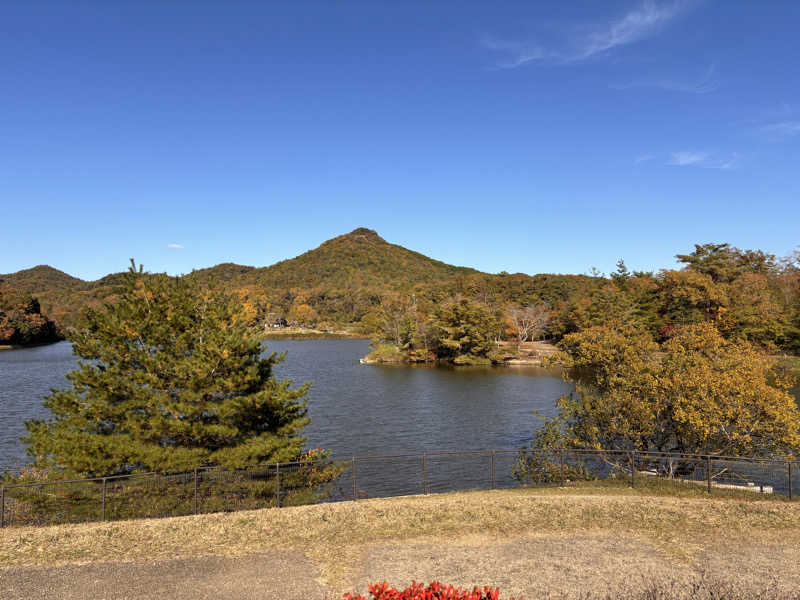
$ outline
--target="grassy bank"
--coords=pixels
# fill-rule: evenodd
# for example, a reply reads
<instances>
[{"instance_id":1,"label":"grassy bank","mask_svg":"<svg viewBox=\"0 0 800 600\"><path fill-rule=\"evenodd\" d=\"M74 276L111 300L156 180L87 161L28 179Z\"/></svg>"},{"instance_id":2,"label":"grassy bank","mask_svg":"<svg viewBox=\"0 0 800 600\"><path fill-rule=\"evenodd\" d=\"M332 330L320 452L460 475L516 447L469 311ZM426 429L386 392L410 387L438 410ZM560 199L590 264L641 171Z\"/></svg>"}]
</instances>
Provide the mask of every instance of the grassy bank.
<instances>
[{"instance_id":1,"label":"grassy bank","mask_svg":"<svg viewBox=\"0 0 800 600\"><path fill-rule=\"evenodd\" d=\"M524 489L418 496L177 518L32 528L8 528L0 531L0 568L115 562L158 561L212 556L233 557L279 552L299 552L317 565L329 589L348 590L359 581L355 567L364 556L388 551L393 566L417 556L419 548L476 548L482 552L499 545L528 544L534 538L558 545L583 540L584 550L597 543L612 554L627 544L639 545L643 557L655 553L661 564L693 569L711 553L758 546L783 561L800 559L800 503L770 501L768 496L751 495L734 498L722 494L708 498L689 488L680 498L655 488L634 490L613 482L602 486L586 485L567 488ZM487 570L483 578L495 575Z\"/></svg>"},{"instance_id":2,"label":"grassy bank","mask_svg":"<svg viewBox=\"0 0 800 600\"><path fill-rule=\"evenodd\" d=\"M279 339L277 340L286 339L307 340L316 339L368 339L368 336L352 331L343 330L331 331L327 331L305 328L286 327L288 328L278 328L266 330L262 335L263 340Z\"/></svg>"},{"instance_id":3,"label":"grassy bank","mask_svg":"<svg viewBox=\"0 0 800 600\"><path fill-rule=\"evenodd\" d=\"M0 344L0 351L6 351L24 349L32 348L51 345L59 342L64 341L64 337L52 340L28 344L19 345L9 344Z\"/></svg>"}]
</instances>

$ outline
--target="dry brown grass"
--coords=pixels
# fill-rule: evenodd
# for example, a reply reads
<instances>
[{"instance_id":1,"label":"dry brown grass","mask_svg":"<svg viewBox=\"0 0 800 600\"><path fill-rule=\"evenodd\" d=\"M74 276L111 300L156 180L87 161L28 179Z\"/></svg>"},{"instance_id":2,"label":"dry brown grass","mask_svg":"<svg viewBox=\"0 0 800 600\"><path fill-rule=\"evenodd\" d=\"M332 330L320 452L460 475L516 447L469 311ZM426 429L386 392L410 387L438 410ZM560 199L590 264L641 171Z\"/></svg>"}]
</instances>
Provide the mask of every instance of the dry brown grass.
<instances>
[{"instance_id":1,"label":"dry brown grass","mask_svg":"<svg viewBox=\"0 0 800 600\"><path fill-rule=\"evenodd\" d=\"M494 565L510 565L516 557L542 552L551 554L555 565L575 563L566 550L582 548L602 564L628 558L666 574L707 562L713 557L758 546L758 557L780 556L780 560L798 564L800 543L800 505L781 502L641 496L573 488L567 489L486 491L386 499L164 519L0 530L0 568L49 566L103 562L159 561L210 556L231 557L280 552L301 552L316 564L326 585L338 591L378 576L393 567L398 578L403 571L410 581L415 565L434 564L437 555L445 565L453 556L436 554L443 548L471 548L482 557L486 548L507 548L492 559ZM465 584L482 582L465 579L481 574L480 560L463 567ZM443 567L441 571L420 569L419 578L451 572L455 567ZM416 560L420 554L432 557L427 563ZM597 571L585 564L585 574ZM547 546L536 550L539 541Z\"/></svg>"}]
</instances>

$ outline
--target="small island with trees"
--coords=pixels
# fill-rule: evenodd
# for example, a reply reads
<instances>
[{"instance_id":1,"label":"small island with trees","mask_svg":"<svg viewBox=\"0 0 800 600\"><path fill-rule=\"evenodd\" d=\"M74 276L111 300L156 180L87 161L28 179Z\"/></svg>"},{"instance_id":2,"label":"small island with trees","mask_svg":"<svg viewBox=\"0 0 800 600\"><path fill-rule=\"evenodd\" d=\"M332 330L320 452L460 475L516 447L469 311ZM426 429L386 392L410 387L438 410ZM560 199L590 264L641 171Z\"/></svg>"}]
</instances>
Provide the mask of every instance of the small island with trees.
<instances>
[{"instance_id":1,"label":"small island with trees","mask_svg":"<svg viewBox=\"0 0 800 600\"><path fill-rule=\"evenodd\" d=\"M0 350L6 350L50 343L64 339L56 323L43 314L38 300L29 294L23 293L7 285L0 279Z\"/></svg>"}]
</instances>

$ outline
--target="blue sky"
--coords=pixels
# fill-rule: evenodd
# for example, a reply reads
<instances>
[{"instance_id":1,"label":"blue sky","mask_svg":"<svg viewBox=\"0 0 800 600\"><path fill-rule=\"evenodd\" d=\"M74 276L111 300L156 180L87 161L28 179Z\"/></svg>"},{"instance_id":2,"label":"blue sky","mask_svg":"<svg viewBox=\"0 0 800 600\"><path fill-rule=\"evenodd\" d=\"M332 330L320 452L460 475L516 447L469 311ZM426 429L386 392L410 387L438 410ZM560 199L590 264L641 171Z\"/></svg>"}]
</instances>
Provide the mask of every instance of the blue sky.
<instances>
[{"instance_id":1,"label":"blue sky","mask_svg":"<svg viewBox=\"0 0 800 600\"><path fill-rule=\"evenodd\" d=\"M88 280L124 268L132 256L150 270L177 273L228 261L260 266L293 256L362 225L377 230L384 238L444 261L489 271L562 272L610 271L620 256L634 269L674 266L674 254L691 250L693 242L725 242L787 255L800 243L800 2L697 1L548 3L381 2L3 2L0 14L0 273L46 263Z\"/></svg>"}]
</instances>

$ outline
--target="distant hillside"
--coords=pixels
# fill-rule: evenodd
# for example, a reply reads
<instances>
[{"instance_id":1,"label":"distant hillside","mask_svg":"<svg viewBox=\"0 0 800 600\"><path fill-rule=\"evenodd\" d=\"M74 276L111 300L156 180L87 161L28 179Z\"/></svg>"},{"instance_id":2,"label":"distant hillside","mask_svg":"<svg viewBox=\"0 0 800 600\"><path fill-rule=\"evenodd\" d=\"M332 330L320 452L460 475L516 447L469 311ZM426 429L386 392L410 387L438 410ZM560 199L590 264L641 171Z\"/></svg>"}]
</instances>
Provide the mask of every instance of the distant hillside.
<instances>
[{"instance_id":1,"label":"distant hillside","mask_svg":"<svg viewBox=\"0 0 800 600\"><path fill-rule=\"evenodd\" d=\"M467 295L488 303L545 301L554 306L567 300L596 283L593 278L577 275L487 274L471 268L450 265L398 245L389 243L371 229L359 228L331 239L297 257L259 268L229 263L196 270L189 275L205 286L239 292L249 302L259 319L276 314L290 318L297 317L299 309L314 322L345 324L357 323L380 303L384 294L397 292L421 294L433 300L458 295ZM98 307L114 298L121 273L113 273L95 281L84 281L46 265L0 276L7 284L20 292L39 298L43 312L63 328L74 325L80 313L88 307Z\"/></svg>"},{"instance_id":2,"label":"distant hillside","mask_svg":"<svg viewBox=\"0 0 800 600\"><path fill-rule=\"evenodd\" d=\"M420 284L441 283L458 277L481 273L474 269L449 265L400 246L388 243L374 231L366 228L359 228L349 233L336 237L297 257L279 262L271 266L253 270L237 280L243 284L263 286L269 288L297 288L334 287L355 289L360 288L383 288L400 289Z\"/></svg>"},{"instance_id":3,"label":"distant hillside","mask_svg":"<svg viewBox=\"0 0 800 600\"><path fill-rule=\"evenodd\" d=\"M5 284L22 294L26 294L36 298L40 305L43 314L54 321L61 328L73 325L80 312L90 306L97 307L114 295L120 274L111 274L93 282L84 281L47 265L41 265L14 273L0 275L0 284Z\"/></svg>"},{"instance_id":4,"label":"distant hillside","mask_svg":"<svg viewBox=\"0 0 800 600\"><path fill-rule=\"evenodd\" d=\"M430 310L431 305L454 296L471 297L489 305L500 306L508 302L525 304L542 301L565 312L570 299L598 285L600 279L579 275L564 275L488 274L472 268L450 265L398 245L388 243L373 230L359 228L349 233L336 237L297 257L247 272L232 280L229 287L238 288L258 315L279 314L303 324L359 324L363 332L372 332L382 318L378 313L387 296L398 294L406 298L413 295L420 311Z\"/></svg>"},{"instance_id":5,"label":"distant hillside","mask_svg":"<svg viewBox=\"0 0 800 600\"><path fill-rule=\"evenodd\" d=\"M202 284L207 285L221 284L230 282L240 276L253 272L257 268L250 266L246 266L233 263L222 263L212 267L194 270L190 275Z\"/></svg>"},{"instance_id":6,"label":"distant hillside","mask_svg":"<svg viewBox=\"0 0 800 600\"><path fill-rule=\"evenodd\" d=\"M73 291L86 285L85 281L71 276L64 272L47 265L40 265L32 268L19 271L15 273L0 275L0 279L20 292L36 294L43 291L54 292L64 292Z\"/></svg>"},{"instance_id":7,"label":"distant hillside","mask_svg":"<svg viewBox=\"0 0 800 600\"><path fill-rule=\"evenodd\" d=\"M675 255L685 266L680 270L665 269L656 273L629 271L622 260L610 276L506 273L492 274L461 266L450 265L389 242L370 229L361 228L333 238L300 255L263 268L224 263L188 274L203 286L235 293L242 300L249 321L255 328L283 322L325 331L344 330L370 336L390 329L397 341L400 330L417 331L426 338L432 316L454 300L471 300L497 314L505 314L506 324L517 318L507 308L533 307L547 322L545 337L555 339L584 328L613 322L635 324L649 331L658 342L670 338L681 325L712 321L726 337L752 341L773 352L800 353L800 259L797 254L781 259L759 250L742 250L726 244L696 244L694 253ZM0 283L38 300L43 317L54 320L62 330L75 324L82 311L115 300L121 273L110 274L96 281L84 281L48 266L44 265L0 276ZM498 335L513 336L518 323Z\"/></svg>"}]
</instances>

